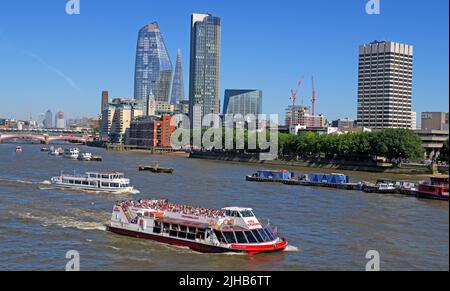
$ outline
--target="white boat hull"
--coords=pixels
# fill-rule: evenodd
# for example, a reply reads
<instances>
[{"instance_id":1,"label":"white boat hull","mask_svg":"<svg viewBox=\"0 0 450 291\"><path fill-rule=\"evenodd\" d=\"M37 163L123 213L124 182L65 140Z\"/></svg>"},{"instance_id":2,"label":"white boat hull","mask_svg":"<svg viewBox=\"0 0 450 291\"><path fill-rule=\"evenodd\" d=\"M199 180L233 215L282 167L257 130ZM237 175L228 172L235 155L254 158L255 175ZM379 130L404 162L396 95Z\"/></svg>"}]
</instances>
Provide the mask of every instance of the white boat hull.
<instances>
[{"instance_id":1,"label":"white boat hull","mask_svg":"<svg viewBox=\"0 0 450 291\"><path fill-rule=\"evenodd\" d=\"M140 192L132 187L129 187L120 189L112 188L101 188L92 186L80 185L68 185L57 183L52 182L51 185L55 187L60 188L74 190L79 190L95 192L100 192L116 194L137 194Z\"/></svg>"}]
</instances>

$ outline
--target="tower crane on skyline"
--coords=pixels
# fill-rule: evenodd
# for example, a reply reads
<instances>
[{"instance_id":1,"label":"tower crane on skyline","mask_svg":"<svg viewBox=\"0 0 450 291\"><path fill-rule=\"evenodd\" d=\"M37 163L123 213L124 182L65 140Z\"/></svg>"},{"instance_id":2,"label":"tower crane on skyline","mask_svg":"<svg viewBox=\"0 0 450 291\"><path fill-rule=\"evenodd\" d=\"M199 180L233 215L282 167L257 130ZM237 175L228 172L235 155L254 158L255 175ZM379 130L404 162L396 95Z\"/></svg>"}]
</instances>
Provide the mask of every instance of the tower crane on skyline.
<instances>
[{"instance_id":1,"label":"tower crane on skyline","mask_svg":"<svg viewBox=\"0 0 450 291\"><path fill-rule=\"evenodd\" d=\"M294 89L291 89L291 96L290 98L292 102L291 123L290 121L291 125L293 125L294 115L295 108L297 97L298 92L300 88L304 78L303 77L298 81L297 86L297 87L294 92Z\"/></svg>"},{"instance_id":2,"label":"tower crane on skyline","mask_svg":"<svg viewBox=\"0 0 450 291\"><path fill-rule=\"evenodd\" d=\"M312 114L314 117L315 113L315 109L316 97L316 93L314 83L314 76L312 76L312 101L311 99L312 103Z\"/></svg>"}]
</instances>

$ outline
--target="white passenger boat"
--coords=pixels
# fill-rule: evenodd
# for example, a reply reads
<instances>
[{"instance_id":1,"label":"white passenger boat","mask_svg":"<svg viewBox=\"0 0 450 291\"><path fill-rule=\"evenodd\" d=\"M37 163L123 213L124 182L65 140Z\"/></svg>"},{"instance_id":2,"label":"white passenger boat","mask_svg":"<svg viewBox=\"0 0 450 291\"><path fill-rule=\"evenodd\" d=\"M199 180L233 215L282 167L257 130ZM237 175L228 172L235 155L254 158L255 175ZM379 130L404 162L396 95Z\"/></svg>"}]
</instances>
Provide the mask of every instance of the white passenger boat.
<instances>
[{"instance_id":1,"label":"white passenger boat","mask_svg":"<svg viewBox=\"0 0 450 291\"><path fill-rule=\"evenodd\" d=\"M51 147L49 150L48 154L51 156L60 156L62 154L63 150L60 148Z\"/></svg>"},{"instance_id":2,"label":"white passenger boat","mask_svg":"<svg viewBox=\"0 0 450 291\"><path fill-rule=\"evenodd\" d=\"M91 161L92 157L92 153L84 152L83 152L79 154L78 159L78 160L83 161Z\"/></svg>"},{"instance_id":3,"label":"white passenger boat","mask_svg":"<svg viewBox=\"0 0 450 291\"><path fill-rule=\"evenodd\" d=\"M139 193L130 183L129 179L125 178L123 173L115 172L89 172L84 175L75 175L77 174L69 175L62 174L59 176L51 178L51 184L58 187L78 190L83 190L99 192L107 192L117 194L135 194Z\"/></svg>"},{"instance_id":4,"label":"white passenger boat","mask_svg":"<svg viewBox=\"0 0 450 291\"><path fill-rule=\"evenodd\" d=\"M64 150L64 154L63 157L69 159L78 159L78 157L80 152L78 148L67 148Z\"/></svg>"},{"instance_id":5,"label":"white passenger boat","mask_svg":"<svg viewBox=\"0 0 450 291\"><path fill-rule=\"evenodd\" d=\"M178 246L187 247L196 251L206 253L226 253L231 252L244 253L252 255L282 251L288 246L287 240L279 236L277 228L270 225L263 226L255 216L251 208L233 207L228 207L217 210L170 203L166 200L141 200L137 201L124 201L115 203L110 222L107 226L109 231L121 235L151 240Z\"/></svg>"}]
</instances>

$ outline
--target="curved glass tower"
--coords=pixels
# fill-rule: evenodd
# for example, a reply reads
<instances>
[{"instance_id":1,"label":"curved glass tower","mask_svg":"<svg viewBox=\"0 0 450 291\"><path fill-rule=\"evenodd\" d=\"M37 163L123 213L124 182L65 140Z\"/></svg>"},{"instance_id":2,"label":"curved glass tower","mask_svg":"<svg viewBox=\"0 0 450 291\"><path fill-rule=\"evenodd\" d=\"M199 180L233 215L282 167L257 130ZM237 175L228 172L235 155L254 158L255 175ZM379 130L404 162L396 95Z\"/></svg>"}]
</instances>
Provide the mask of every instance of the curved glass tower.
<instances>
[{"instance_id":1,"label":"curved glass tower","mask_svg":"<svg viewBox=\"0 0 450 291\"><path fill-rule=\"evenodd\" d=\"M155 101L160 101L169 102L170 90L173 69L171 61L160 30L157 22L152 22L144 27L139 31L138 38L136 55L135 78L135 91L134 96L136 100L146 100L147 96L151 93L155 96Z\"/></svg>"}]
</instances>

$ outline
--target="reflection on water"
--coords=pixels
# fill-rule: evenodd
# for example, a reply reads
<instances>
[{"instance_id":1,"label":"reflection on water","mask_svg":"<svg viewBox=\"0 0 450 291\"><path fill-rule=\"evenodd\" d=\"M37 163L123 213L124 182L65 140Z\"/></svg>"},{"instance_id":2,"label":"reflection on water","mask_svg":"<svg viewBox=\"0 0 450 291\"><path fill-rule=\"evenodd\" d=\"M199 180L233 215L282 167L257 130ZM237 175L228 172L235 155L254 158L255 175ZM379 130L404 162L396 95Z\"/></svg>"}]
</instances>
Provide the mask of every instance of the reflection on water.
<instances>
[{"instance_id":1,"label":"reflection on water","mask_svg":"<svg viewBox=\"0 0 450 291\"><path fill-rule=\"evenodd\" d=\"M116 153L90 148L89 150L104 157L104 163L71 161L41 153L39 145L24 145L24 153L14 153L15 145L1 144L0 150L0 269L13 270L63 270L66 263L65 255L68 250L78 250L81 255L81 268L87 270L364 270L366 262L365 255L368 250L377 250L381 253L382 270L448 270L449 238L449 214L447 202L418 200L414 198L327 189L270 184L247 183L244 176L258 169L255 165L227 163L212 161L194 160L178 157L151 156L147 153ZM281 235L287 238L291 245L286 252L253 256L230 254L200 254L187 249L170 246L154 242L118 236L105 231L104 225L108 222L115 199L167 198L175 202L215 208L227 206L241 206L253 208L257 216L278 226ZM122 170L141 193L137 195L113 195L101 193L88 193L58 190L41 183L59 174L61 170L67 172L104 171ZM176 168L174 175L159 175L138 171L137 165L155 163ZM351 173L354 179L377 179L377 175L367 175L363 173Z\"/></svg>"}]
</instances>

